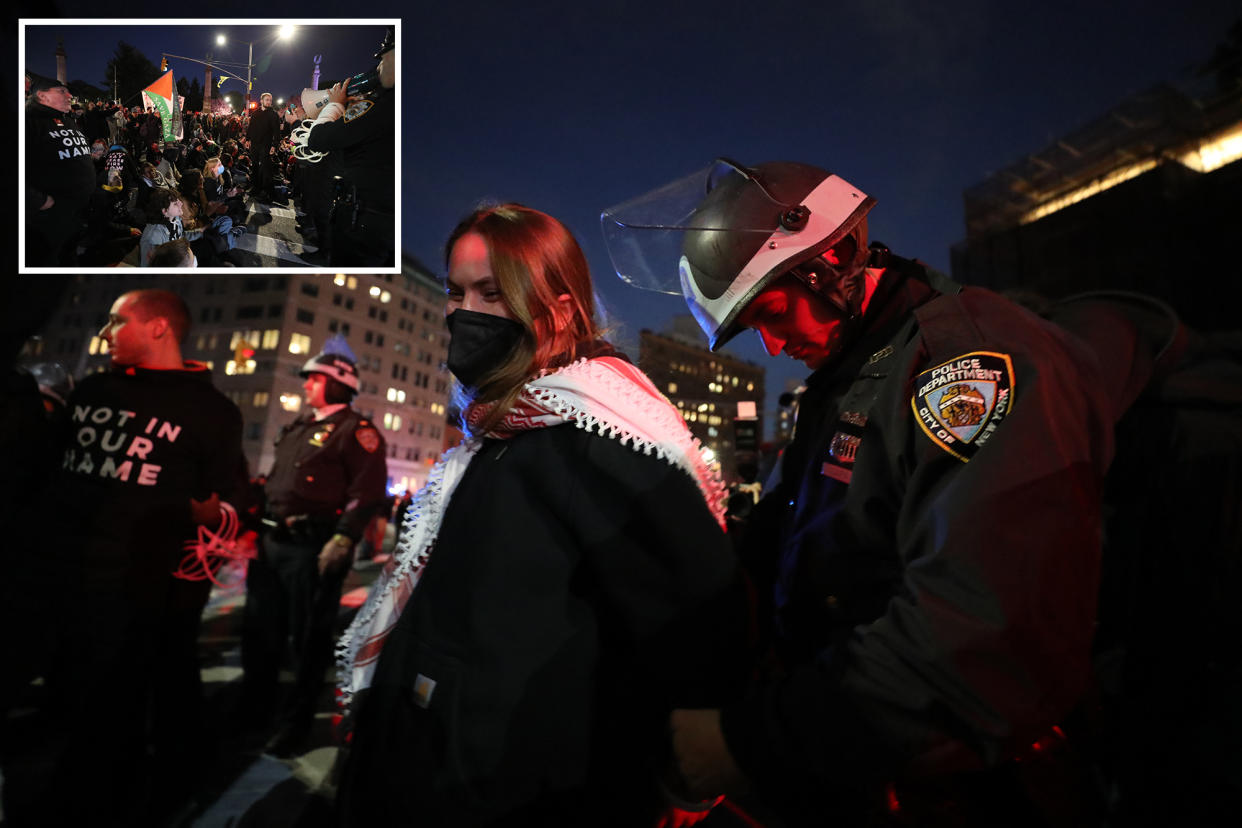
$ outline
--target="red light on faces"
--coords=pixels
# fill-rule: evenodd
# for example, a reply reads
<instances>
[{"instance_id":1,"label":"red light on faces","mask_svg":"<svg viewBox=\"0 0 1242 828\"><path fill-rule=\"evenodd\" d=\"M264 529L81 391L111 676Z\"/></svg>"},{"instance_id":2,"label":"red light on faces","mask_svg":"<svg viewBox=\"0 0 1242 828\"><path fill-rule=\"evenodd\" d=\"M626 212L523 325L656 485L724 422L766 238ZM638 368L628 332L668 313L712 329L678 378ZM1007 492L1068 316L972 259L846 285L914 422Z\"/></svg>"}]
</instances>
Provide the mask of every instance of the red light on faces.
<instances>
[{"instance_id":1,"label":"red light on faces","mask_svg":"<svg viewBox=\"0 0 1242 828\"><path fill-rule=\"evenodd\" d=\"M895 814L900 812L901 806L893 783L889 783L886 787L886 804L889 812Z\"/></svg>"}]
</instances>

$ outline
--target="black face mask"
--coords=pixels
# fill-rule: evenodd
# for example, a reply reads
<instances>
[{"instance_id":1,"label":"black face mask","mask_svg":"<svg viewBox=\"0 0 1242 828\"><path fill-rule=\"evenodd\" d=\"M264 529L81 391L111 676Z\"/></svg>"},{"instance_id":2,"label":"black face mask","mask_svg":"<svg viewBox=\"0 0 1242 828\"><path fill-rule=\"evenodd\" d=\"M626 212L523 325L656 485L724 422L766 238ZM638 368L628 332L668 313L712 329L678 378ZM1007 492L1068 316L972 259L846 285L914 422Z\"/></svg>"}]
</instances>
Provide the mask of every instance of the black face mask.
<instances>
[{"instance_id":1,"label":"black face mask","mask_svg":"<svg viewBox=\"0 0 1242 828\"><path fill-rule=\"evenodd\" d=\"M451 337L448 350L447 364L449 369L458 380L467 387L476 388L481 378L500 364L521 341L525 328L515 320L494 315L459 309L445 317Z\"/></svg>"}]
</instances>

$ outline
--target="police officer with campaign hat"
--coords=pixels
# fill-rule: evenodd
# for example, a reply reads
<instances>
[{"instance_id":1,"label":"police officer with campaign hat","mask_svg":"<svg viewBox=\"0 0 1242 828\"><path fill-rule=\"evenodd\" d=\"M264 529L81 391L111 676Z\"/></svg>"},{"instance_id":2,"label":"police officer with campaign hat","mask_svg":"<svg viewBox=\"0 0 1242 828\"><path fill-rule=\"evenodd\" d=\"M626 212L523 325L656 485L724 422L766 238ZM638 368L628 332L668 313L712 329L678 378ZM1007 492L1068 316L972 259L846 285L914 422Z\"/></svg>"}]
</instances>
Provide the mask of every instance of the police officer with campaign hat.
<instances>
[{"instance_id":1,"label":"police officer with campaign hat","mask_svg":"<svg viewBox=\"0 0 1242 828\"><path fill-rule=\"evenodd\" d=\"M1094 805L1075 798L1062 725L1087 687L1099 580L1102 477L1111 457L1112 404L1097 379L1096 361L1081 341L990 291L958 285L920 263L868 242L867 217L876 200L841 177L809 164L778 162L749 167L722 158L703 171L604 212L604 233L618 274L632 285L681 292L714 351L744 328L755 328L769 354L785 353L810 368L794 437L740 544L766 605L770 658L752 695L720 710L676 710L670 720L677 773L692 798L748 791L787 824L949 824L958 825L1069 824ZM678 272L679 286L660 280Z\"/></svg>"},{"instance_id":2,"label":"police officer with campaign hat","mask_svg":"<svg viewBox=\"0 0 1242 828\"><path fill-rule=\"evenodd\" d=\"M331 662L333 627L338 611L342 584L352 561L352 550L376 510L384 505L386 476L385 443L375 426L348 405L360 387L356 360L339 333L302 367L307 412L282 429L276 443L276 457L265 487L266 511L262 551L248 570L243 656L245 716L254 724L264 724L276 707L277 675L289 636L293 641L295 684L278 710L278 729L265 748L271 755L288 756L296 752L308 736L325 670Z\"/></svg>"},{"instance_id":3,"label":"police officer with campaign hat","mask_svg":"<svg viewBox=\"0 0 1242 828\"><path fill-rule=\"evenodd\" d=\"M393 172L395 157L395 79L396 71L395 30L390 25L374 58L379 62L373 78L362 84L371 87L359 96L349 97L350 81L334 84L329 93L329 102L318 115L307 137L307 147L313 152L340 153L344 171L333 209L331 264L347 266L392 266L395 261L395 192Z\"/></svg>"}]
</instances>

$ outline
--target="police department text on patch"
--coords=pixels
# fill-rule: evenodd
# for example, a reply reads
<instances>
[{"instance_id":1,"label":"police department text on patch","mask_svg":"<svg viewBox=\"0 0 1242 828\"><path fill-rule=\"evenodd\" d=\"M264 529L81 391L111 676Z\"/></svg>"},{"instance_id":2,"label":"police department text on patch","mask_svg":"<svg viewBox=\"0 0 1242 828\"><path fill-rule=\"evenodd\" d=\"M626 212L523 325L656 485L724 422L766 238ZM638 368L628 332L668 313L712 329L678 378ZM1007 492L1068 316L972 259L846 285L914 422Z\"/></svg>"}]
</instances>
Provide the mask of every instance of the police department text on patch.
<instances>
[{"instance_id":1,"label":"police department text on patch","mask_svg":"<svg viewBox=\"0 0 1242 828\"><path fill-rule=\"evenodd\" d=\"M942 449L964 461L968 461L980 447L990 439L1010 409L1014 384L1012 364L1008 355L990 352L970 352L919 374L914 383L915 392L911 401L912 409L923 432Z\"/></svg>"}]
</instances>

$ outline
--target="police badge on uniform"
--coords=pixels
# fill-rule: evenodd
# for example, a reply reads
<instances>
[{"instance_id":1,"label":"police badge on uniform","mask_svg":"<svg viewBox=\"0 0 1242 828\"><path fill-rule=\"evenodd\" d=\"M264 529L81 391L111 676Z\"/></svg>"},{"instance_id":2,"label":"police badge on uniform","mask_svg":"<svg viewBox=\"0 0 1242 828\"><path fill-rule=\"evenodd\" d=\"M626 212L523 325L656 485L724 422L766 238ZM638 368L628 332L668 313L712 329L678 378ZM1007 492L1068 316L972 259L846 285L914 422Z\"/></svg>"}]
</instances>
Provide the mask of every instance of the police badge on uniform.
<instances>
[{"instance_id":1,"label":"police badge on uniform","mask_svg":"<svg viewBox=\"0 0 1242 828\"><path fill-rule=\"evenodd\" d=\"M310 446L322 447L327 439L335 428L336 423L325 423L322 427L316 430L309 441Z\"/></svg>"},{"instance_id":2,"label":"police badge on uniform","mask_svg":"<svg viewBox=\"0 0 1242 828\"><path fill-rule=\"evenodd\" d=\"M922 431L938 446L964 462L969 461L1001 424L1011 408L1014 383L1012 363L1008 354L978 351L964 354L921 373L916 377L911 405Z\"/></svg>"}]
</instances>

